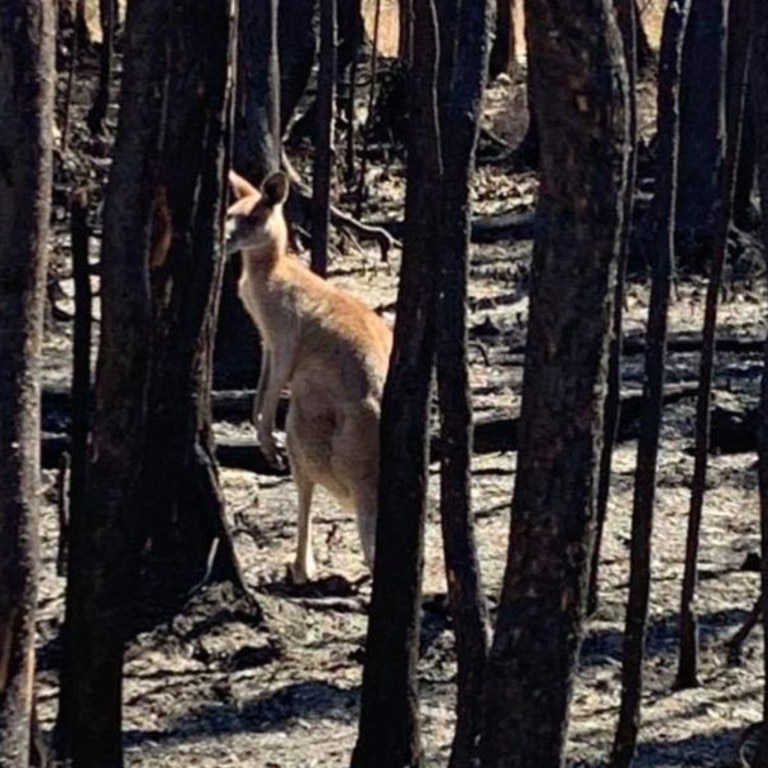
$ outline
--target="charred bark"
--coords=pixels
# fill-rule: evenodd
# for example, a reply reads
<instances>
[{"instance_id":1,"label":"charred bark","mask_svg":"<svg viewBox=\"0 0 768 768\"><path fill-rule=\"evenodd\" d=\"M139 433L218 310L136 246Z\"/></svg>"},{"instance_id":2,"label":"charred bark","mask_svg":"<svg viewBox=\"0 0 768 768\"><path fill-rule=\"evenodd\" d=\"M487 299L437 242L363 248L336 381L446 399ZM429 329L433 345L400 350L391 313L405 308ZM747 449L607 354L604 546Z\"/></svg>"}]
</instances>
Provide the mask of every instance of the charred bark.
<instances>
[{"instance_id":1,"label":"charred bark","mask_svg":"<svg viewBox=\"0 0 768 768\"><path fill-rule=\"evenodd\" d=\"M83 493L82 504L73 508L69 526L70 542L59 713L57 725L59 760L71 759L76 766L122 766L121 707L123 646L125 635L127 586L134 575L135 556L130 506L141 465L144 442L150 307L147 286L147 255L151 215L150 172L154 158L148 146L140 153L132 146L135 136L145 134L148 116L161 109L159 90L152 92L162 67L162 50L159 45L137 53L142 42L163 27L166 9L162 3L138 2L130 5L126 22L126 58L121 98L125 106L118 127L114 162L106 199L101 268L102 319L93 428L93 446L87 469L88 484Z\"/></svg>"},{"instance_id":2,"label":"charred bark","mask_svg":"<svg viewBox=\"0 0 768 768\"><path fill-rule=\"evenodd\" d=\"M711 402L714 370L717 315L724 266L728 249L728 236L731 225L735 183L739 162L738 157L742 139L742 130L749 56L749 0L730 0L728 66L723 68L721 94L727 99L725 140L722 146L724 156L718 160L722 170L720 198L715 211L716 218L713 253L706 296L702 351L700 360L694 456L694 466L686 543L686 553L680 612L680 641L676 687L681 688L695 687L698 683L698 625L694 605L697 582L698 551L706 485L706 477L711 425Z\"/></svg>"},{"instance_id":3,"label":"charred bark","mask_svg":"<svg viewBox=\"0 0 768 768\"><path fill-rule=\"evenodd\" d=\"M527 0L526 23L534 98L541 139L541 187L538 213L541 223L534 246L530 314L520 429L520 447L513 502L509 549L496 630L486 673L481 758L483 767L553 768L563 764L575 667L582 634L595 511L595 495L606 382L606 355L621 235L628 153L627 84L620 37L610 2L587 3Z\"/></svg>"},{"instance_id":4,"label":"charred bark","mask_svg":"<svg viewBox=\"0 0 768 768\"><path fill-rule=\"evenodd\" d=\"M52 173L52 136L55 71L55 9L52 2L33 0L26 3L6 3L0 6L0 246L0 460L0 676L0 764L9 768L26 768L31 760L34 696L35 654L35 621L39 559L38 555L40 362L48 245L47 241Z\"/></svg>"},{"instance_id":5,"label":"charred bark","mask_svg":"<svg viewBox=\"0 0 768 768\"><path fill-rule=\"evenodd\" d=\"M693 254L704 246L703 253L710 254L715 223L714 213L720 190L719 181L722 165L724 133L723 73L726 59L727 0L692 0L690 16L683 44L680 95L680 136L678 198L676 205L675 227L681 248L681 256Z\"/></svg>"},{"instance_id":6,"label":"charred bark","mask_svg":"<svg viewBox=\"0 0 768 768\"><path fill-rule=\"evenodd\" d=\"M768 6L761 0L751 0L751 26L753 37L752 57L750 70L752 105L757 154L758 181L761 203L762 225L762 237L764 245L768 247L768 20ZM758 444L759 460L758 464L761 540L761 594L763 635L764 639L763 664L765 679L768 680L768 371L768 340L765 349L758 432ZM763 768L768 765L768 688L764 685L761 740L755 765Z\"/></svg>"},{"instance_id":7,"label":"charred bark","mask_svg":"<svg viewBox=\"0 0 768 768\"><path fill-rule=\"evenodd\" d=\"M625 768L631 764L637 741L643 680L643 661L650 585L651 541L655 495L656 469L661 421L667 329L667 311L675 258L674 231L680 121L679 92L683 41L689 8L688 0L677 3L670 3L665 14L660 65L658 104L659 137L657 182L656 259L653 269L647 332L644 391L646 400L638 445L632 518L632 536L630 558L630 581L623 646L622 689L619 720L613 746L612 765L616 768Z\"/></svg>"},{"instance_id":8,"label":"charred bark","mask_svg":"<svg viewBox=\"0 0 768 768\"><path fill-rule=\"evenodd\" d=\"M66 619L65 672L60 719L65 755L77 766L122 766L121 693L123 644L137 625L136 609L162 602L202 578L213 540L219 537L217 577L235 571L222 523L214 469L210 463L209 386L212 342L220 264L214 255L221 200L222 161L231 14L228 0L203 8L192 2L137 0L128 6L125 64L115 156L106 203L102 266L102 325L92 446L83 514L73 522ZM137 565L139 552L146 552L141 575Z\"/></svg>"},{"instance_id":9,"label":"charred bark","mask_svg":"<svg viewBox=\"0 0 768 768\"><path fill-rule=\"evenodd\" d=\"M597 521L587 601L587 613L591 616L598 608L599 572L600 557L611 483L613 447L616 440L620 421L621 393L621 367L623 336L623 315L627 265L631 240L635 186L637 171L637 106L636 89L638 74L638 48L637 44L639 21L636 9L636 0L620 0L616 3L617 17L624 47L629 87L629 98L628 103L630 156L626 183L624 191L624 208L622 224L621 247L618 264L609 349L607 391L604 412L604 425L597 493L596 517Z\"/></svg>"},{"instance_id":10,"label":"charred bark","mask_svg":"<svg viewBox=\"0 0 768 768\"><path fill-rule=\"evenodd\" d=\"M238 36L237 77L235 89L234 138L232 165L237 172L257 185L272 172L279 170L281 153L279 25L279 0L241 0L238 12ZM225 264L216 334L214 361L214 385L220 389L252 385L257 380L261 358L259 337L237 294L237 286L241 269L240 255L236 254Z\"/></svg>"},{"instance_id":11,"label":"charred bark","mask_svg":"<svg viewBox=\"0 0 768 768\"><path fill-rule=\"evenodd\" d=\"M237 77L235 104L233 166L241 175L258 185L266 176L280 168L281 133L280 122L280 68L278 48L278 0L241 0L238 15L238 36Z\"/></svg>"},{"instance_id":12,"label":"charred bark","mask_svg":"<svg viewBox=\"0 0 768 768\"><path fill-rule=\"evenodd\" d=\"M470 224L469 189L478 134L482 98L488 64L491 11L488 2L441 2L438 14L440 39L439 102L443 188L440 226L437 317L437 382L441 428L440 511L449 602L453 619L457 653L457 721L448 767L461 768L475 763L480 732L482 688L490 637L490 625L475 539L471 495L471 463L473 424L467 353L467 292Z\"/></svg>"},{"instance_id":13,"label":"charred bark","mask_svg":"<svg viewBox=\"0 0 768 768\"><path fill-rule=\"evenodd\" d=\"M436 239L441 191L441 173L436 96L437 74L437 31L433 0L415 0L414 46L411 79L411 135L409 144L406 201L406 228L392 356L382 404L379 507L372 598L366 649L359 733L352 760L353 768L415 768L423 765L416 670L419 642L424 529L428 467L428 433L430 386L435 344L435 302L434 277L437 265Z\"/></svg>"},{"instance_id":14,"label":"charred bark","mask_svg":"<svg viewBox=\"0 0 768 768\"><path fill-rule=\"evenodd\" d=\"M213 347L223 266L219 242L223 217L225 165L224 144L231 83L228 78L232 32L230 28L230 0L218 0L204 9L191 2L170 4L165 35L172 42L163 67L165 110L152 116L152 128L158 132L156 163L150 187L154 213L149 276L152 309L151 348L147 408L147 455L137 491L141 517L139 536L148 559L144 564L149 594L161 605L168 600L170 605L205 575L209 552L216 551L210 578L241 582L223 514L223 504L213 452L210 401Z\"/></svg>"},{"instance_id":15,"label":"charred bark","mask_svg":"<svg viewBox=\"0 0 768 768\"><path fill-rule=\"evenodd\" d=\"M337 0L320 0L320 56L316 113L315 148L313 169L312 222L312 241L311 266L313 271L323 277L327 275L330 214L330 201L332 166L337 64Z\"/></svg>"},{"instance_id":16,"label":"charred bark","mask_svg":"<svg viewBox=\"0 0 768 768\"><path fill-rule=\"evenodd\" d=\"M114 52L118 15L118 0L100 0L99 5L100 22L102 31L102 39L100 51L100 62L98 83L93 104L88 114L87 119L88 126L92 134L99 135L104 133L107 110L109 105L110 89L113 77Z\"/></svg>"}]
</instances>

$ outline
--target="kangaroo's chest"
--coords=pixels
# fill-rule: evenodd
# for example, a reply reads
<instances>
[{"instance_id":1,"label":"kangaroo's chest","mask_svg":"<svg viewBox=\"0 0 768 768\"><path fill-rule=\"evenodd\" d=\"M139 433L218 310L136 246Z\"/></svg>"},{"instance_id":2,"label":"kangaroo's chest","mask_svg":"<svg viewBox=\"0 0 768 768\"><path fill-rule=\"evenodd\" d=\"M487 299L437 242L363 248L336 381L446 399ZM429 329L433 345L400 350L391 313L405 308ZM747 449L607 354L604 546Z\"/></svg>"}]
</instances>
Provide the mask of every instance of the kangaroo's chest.
<instances>
[{"instance_id":1,"label":"kangaroo's chest","mask_svg":"<svg viewBox=\"0 0 768 768\"><path fill-rule=\"evenodd\" d=\"M238 291L241 301L257 327L263 342L269 348L274 348L280 336L290 332L296 328L296 314L295 299L289 286L284 285L282 281L252 275L248 271L244 271L239 282Z\"/></svg>"}]
</instances>

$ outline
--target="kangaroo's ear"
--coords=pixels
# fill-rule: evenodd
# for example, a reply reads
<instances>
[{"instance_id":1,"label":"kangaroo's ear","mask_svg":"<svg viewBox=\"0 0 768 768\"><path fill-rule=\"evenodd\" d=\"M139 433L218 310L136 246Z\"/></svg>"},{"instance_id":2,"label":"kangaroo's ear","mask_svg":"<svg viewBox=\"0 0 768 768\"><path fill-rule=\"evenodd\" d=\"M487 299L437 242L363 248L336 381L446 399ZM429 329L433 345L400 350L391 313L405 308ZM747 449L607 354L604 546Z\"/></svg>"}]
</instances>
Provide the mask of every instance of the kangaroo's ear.
<instances>
[{"instance_id":1,"label":"kangaroo's ear","mask_svg":"<svg viewBox=\"0 0 768 768\"><path fill-rule=\"evenodd\" d=\"M287 176L282 172L278 171L267 177L262 186L262 198L267 205L271 207L284 203L288 196L290 186Z\"/></svg>"},{"instance_id":2,"label":"kangaroo's ear","mask_svg":"<svg viewBox=\"0 0 768 768\"><path fill-rule=\"evenodd\" d=\"M235 199L240 199L249 196L258 194L258 190L249 182L234 171L230 169L228 178L232 194Z\"/></svg>"}]
</instances>

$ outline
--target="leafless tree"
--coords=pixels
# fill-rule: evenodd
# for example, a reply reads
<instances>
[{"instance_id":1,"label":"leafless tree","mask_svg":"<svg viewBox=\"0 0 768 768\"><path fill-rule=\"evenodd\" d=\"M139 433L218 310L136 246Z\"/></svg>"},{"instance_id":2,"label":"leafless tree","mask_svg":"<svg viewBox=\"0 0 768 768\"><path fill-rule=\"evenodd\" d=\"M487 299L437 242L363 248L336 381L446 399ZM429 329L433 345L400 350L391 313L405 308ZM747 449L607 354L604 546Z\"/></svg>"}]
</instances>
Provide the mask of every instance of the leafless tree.
<instances>
[{"instance_id":1,"label":"leafless tree","mask_svg":"<svg viewBox=\"0 0 768 768\"><path fill-rule=\"evenodd\" d=\"M137 0L128 6L120 120L106 203L101 275L102 321L91 454L82 512L71 521L71 543L59 731L62 757L71 757L76 768L122 766L121 719L122 656L125 639L136 626L135 606L168 605L202 578L238 578L225 526L212 453L209 398L212 348L221 265L215 244L222 216L224 165L224 129L228 102L232 12L229 0L219 0L202 10L193 1ZM141 580L137 563L140 550L143 554Z\"/></svg>"},{"instance_id":2,"label":"leafless tree","mask_svg":"<svg viewBox=\"0 0 768 768\"><path fill-rule=\"evenodd\" d=\"M723 65L721 93L724 102L726 138L720 147L723 155L717 162L721 166L720 199L715 207L714 244L707 289L699 376L693 474L687 534L685 567L681 599L680 628L680 643L676 687L681 688L697 686L698 646L698 627L694 604L697 583L698 549L706 486L706 476L709 445L717 315L724 266L728 249L728 237L731 226L735 184L739 163L739 153L742 142L742 127L746 96L749 41L749 0L731 0L728 27L728 66Z\"/></svg>"},{"instance_id":3,"label":"leafless tree","mask_svg":"<svg viewBox=\"0 0 768 768\"><path fill-rule=\"evenodd\" d=\"M427 437L431 375L435 346L434 308L436 296L434 276L437 264L437 225L440 213L441 174L436 96L437 74L437 28L433 0L414 0L414 42L411 82L409 160L407 174L406 225L392 357L382 404L379 508L372 596L364 670L359 734L352 760L352 768L418 768L423 760L420 732L416 670L419 644L424 528L428 469Z\"/></svg>"},{"instance_id":4,"label":"leafless tree","mask_svg":"<svg viewBox=\"0 0 768 768\"><path fill-rule=\"evenodd\" d=\"M670 3L665 14L660 62L658 101L658 135L655 252L646 339L644 402L638 446L632 517L632 535L630 561L630 583L623 643L622 690L619 720L613 746L612 763L617 768L627 768L633 759L638 734L643 675L642 670L650 586L651 541L656 484L656 470L661 421L666 347L668 306L674 263L674 231L679 131L679 95L682 46L690 4L685 0L679 3Z\"/></svg>"},{"instance_id":5,"label":"leafless tree","mask_svg":"<svg viewBox=\"0 0 768 768\"><path fill-rule=\"evenodd\" d=\"M530 73L541 141L541 188L537 214L540 225L534 246L529 323L509 549L495 634L486 675L481 752L482 768L559 766L563 764L575 667L583 629L595 515L595 495L605 393L607 345L621 237L629 146L628 85L612 3L594 0L589 3L529 0L525 3Z\"/></svg>"},{"instance_id":6,"label":"leafless tree","mask_svg":"<svg viewBox=\"0 0 768 768\"><path fill-rule=\"evenodd\" d=\"M35 626L39 556L38 550L40 362L48 244L47 240L52 174L52 136L54 89L55 8L52 0L32 0L26 3L0 3L0 209L0 423L0 649L0 765L10 768L25 768L30 764L34 706Z\"/></svg>"}]
</instances>

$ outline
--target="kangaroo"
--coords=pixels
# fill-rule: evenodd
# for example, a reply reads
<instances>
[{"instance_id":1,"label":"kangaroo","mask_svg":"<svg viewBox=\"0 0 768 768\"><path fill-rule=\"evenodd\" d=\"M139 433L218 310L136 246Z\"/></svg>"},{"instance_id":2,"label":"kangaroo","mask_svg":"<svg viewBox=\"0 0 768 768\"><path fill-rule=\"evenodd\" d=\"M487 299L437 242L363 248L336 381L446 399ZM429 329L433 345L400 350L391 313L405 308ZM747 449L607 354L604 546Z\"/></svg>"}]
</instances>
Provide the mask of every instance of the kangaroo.
<instances>
[{"instance_id":1,"label":"kangaroo","mask_svg":"<svg viewBox=\"0 0 768 768\"><path fill-rule=\"evenodd\" d=\"M378 501L380 404L392 345L391 329L379 316L355 298L317 276L287 252L288 233L283 207L290 188L286 176L279 172L270 175L259 190L231 170L229 178L234 200L226 215L226 253L242 252L242 271L237 292L262 337L262 365L254 403L254 420L261 449L269 461L276 461L274 434L275 418L281 390L288 384L291 396L286 425L288 457L298 492L298 549L290 573L295 584L315 579L316 569L311 543L312 532L310 510L315 484L326 487L344 510L355 513L366 566L372 571Z\"/></svg>"}]
</instances>

